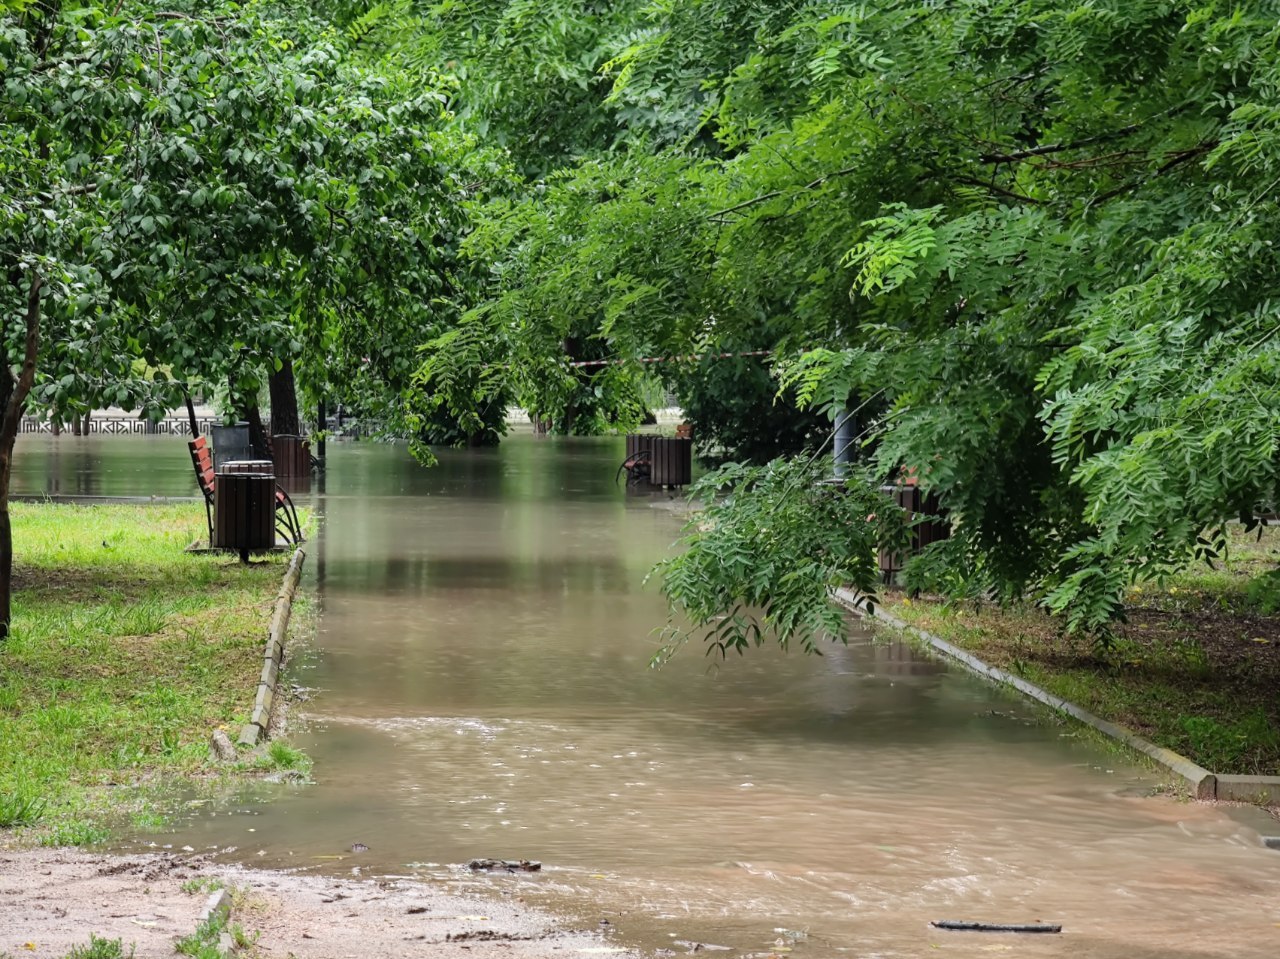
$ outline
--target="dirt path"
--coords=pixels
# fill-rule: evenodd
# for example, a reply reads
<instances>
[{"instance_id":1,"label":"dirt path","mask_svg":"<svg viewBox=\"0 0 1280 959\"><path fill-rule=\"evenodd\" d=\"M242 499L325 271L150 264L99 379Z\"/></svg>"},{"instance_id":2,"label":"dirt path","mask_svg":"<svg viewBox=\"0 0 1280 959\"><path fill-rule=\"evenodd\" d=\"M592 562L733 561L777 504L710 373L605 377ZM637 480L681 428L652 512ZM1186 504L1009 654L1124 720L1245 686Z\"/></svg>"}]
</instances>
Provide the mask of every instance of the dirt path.
<instances>
[{"instance_id":1,"label":"dirt path","mask_svg":"<svg viewBox=\"0 0 1280 959\"><path fill-rule=\"evenodd\" d=\"M361 881L256 871L209 862L198 856L112 856L68 850L0 851L0 956L61 959L74 947L87 945L91 934L136 947L136 959L173 958L175 941L192 932L210 895L208 887L220 882L235 892L232 919L257 941L246 954L278 959L373 959L412 956L527 959L595 954L625 957L640 955L612 944L595 932L563 930L552 916L525 908L522 903L458 896L412 881Z\"/></svg>"}]
</instances>

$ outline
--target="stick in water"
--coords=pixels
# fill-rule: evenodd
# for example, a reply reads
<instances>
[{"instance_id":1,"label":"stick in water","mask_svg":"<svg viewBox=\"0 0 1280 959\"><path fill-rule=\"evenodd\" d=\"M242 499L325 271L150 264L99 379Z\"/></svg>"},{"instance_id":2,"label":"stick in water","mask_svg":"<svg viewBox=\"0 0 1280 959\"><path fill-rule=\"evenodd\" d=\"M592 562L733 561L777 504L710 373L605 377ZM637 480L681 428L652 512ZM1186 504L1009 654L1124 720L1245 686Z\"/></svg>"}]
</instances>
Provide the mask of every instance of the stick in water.
<instances>
[{"instance_id":1,"label":"stick in water","mask_svg":"<svg viewBox=\"0 0 1280 959\"><path fill-rule=\"evenodd\" d=\"M997 924L966 921L940 920L931 922L932 926L942 929L963 931L1026 933L1060 933L1062 928L1059 924Z\"/></svg>"}]
</instances>

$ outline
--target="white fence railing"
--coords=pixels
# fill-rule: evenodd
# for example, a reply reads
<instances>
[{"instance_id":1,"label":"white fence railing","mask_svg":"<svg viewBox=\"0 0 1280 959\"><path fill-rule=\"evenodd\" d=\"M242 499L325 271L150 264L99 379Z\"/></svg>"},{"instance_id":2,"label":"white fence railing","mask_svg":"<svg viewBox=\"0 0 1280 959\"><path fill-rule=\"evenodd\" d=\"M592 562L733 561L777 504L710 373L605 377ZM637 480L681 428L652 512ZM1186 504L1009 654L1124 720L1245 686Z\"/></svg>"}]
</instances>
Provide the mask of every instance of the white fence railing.
<instances>
[{"instance_id":1,"label":"white fence railing","mask_svg":"<svg viewBox=\"0 0 1280 959\"><path fill-rule=\"evenodd\" d=\"M142 435L149 434L190 436L190 422L188 418L174 416L153 422L135 418L108 416L90 416L87 425L87 430L82 428L82 432L89 434L118 435ZM72 434L72 426L66 425L56 428L50 421L33 417L24 417L21 422L20 433ZM212 426L221 425L222 420L215 417L203 417L196 420L201 434L207 434Z\"/></svg>"}]
</instances>

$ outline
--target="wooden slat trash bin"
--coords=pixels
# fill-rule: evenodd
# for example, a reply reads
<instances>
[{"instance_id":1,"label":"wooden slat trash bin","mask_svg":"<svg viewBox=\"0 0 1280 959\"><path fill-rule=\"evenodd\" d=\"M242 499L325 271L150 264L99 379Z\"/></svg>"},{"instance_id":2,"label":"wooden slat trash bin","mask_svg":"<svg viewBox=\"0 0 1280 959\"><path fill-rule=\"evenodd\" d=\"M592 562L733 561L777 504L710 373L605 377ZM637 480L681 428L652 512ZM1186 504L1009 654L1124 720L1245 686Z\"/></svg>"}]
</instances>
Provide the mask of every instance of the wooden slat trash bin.
<instances>
[{"instance_id":1,"label":"wooden slat trash bin","mask_svg":"<svg viewBox=\"0 0 1280 959\"><path fill-rule=\"evenodd\" d=\"M269 460L253 460L245 459L228 462L219 467L216 476L224 473L239 474L262 474L270 476L274 474L273 462Z\"/></svg>"},{"instance_id":2,"label":"wooden slat trash bin","mask_svg":"<svg viewBox=\"0 0 1280 959\"><path fill-rule=\"evenodd\" d=\"M921 514L946 517L936 494L925 494L918 486L905 484L883 486L880 491L885 493L896 505L907 513L909 521ZM920 523L911 530L910 555L915 555L930 544L949 537L949 525L944 517ZM896 574L901 571L908 557L897 551L881 548L879 552L879 565L883 579L886 584L892 583Z\"/></svg>"},{"instance_id":3,"label":"wooden slat trash bin","mask_svg":"<svg viewBox=\"0 0 1280 959\"><path fill-rule=\"evenodd\" d=\"M648 454L648 483L653 486L668 487L682 487L690 484L692 479L692 439L666 437L643 434L631 434L626 436L626 452L628 459L646 450Z\"/></svg>"},{"instance_id":4,"label":"wooden slat trash bin","mask_svg":"<svg viewBox=\"0 0 1280 959\"><path fill-rule=\"evenodd\" d=\"M270 550L275 544L276 483L270 472L243 472L223 470L217 472L214 493L214 532L212 545L216 548L237 550L243 562L247 562L251 551Z\"/></svg>"},{"instance_id":5,"label":"wooden slat trash bin","mask_svg":"<svg viewBox=\"0 0 1280 959\"><path fill-rule=\"evenodd\" d=\"M276 476L281 479L291 479L310 476L311 468L308 442L300 436L287 434L277 434L272 437L272 451Z\"/></svg>"}]
</instances>

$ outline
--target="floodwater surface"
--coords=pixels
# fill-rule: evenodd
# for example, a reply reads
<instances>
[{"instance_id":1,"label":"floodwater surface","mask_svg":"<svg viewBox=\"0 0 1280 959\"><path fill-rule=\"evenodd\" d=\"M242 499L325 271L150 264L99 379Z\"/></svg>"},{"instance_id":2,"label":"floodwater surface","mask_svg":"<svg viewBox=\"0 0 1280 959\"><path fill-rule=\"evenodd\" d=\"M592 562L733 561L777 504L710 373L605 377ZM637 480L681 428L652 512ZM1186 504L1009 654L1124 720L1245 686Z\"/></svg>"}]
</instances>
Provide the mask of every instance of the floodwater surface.
<instances>
[{"instance_id":1,"label":"floodwater surface","mask_svg":"<svg viewBox=\"0 0 1280 959\"><path fill-rule=\"evenodd\" d=\"M37 433L20 435L16 441L11 480L12 493L17 497L31 498L42 497L80 499L127 497L200 498L185 436L133 435L76 437L68 434L57 436Z\"/></svg>"},{"instance_id":2,"label":"floodwater surface","mask_svg":"<svg viewBox=\"0 0 1280 959\"><path fill-rule=\"evenodd\" d=\"M432 471L415 466L401 448L368 444L331 446L327 476L313 500L324 516L323 534L309 547L308 576L322 610L316 650L287 677L310 692L293 739L315 759L314 785L256 786L222 804L202 806L156 842L191 846L255 864L340 874L403 875L523 897L611 931L618 943L687 953L695 943L732 947L734 955L899 957L1012 955L1112 959L1280 956L1280 854L1261 847L1266 814L1150 796L1155 778L1025 704L901 645L876 643L855 628L849 645L809 659L764 648L719 664L690 644L660 671L648 667L667 613L646 572L671 548L683 520L664 497L629 496L612 481L623 452L619 440L550 441L517 436L495 451L447 452ZM1001 936L937 931L929 921L1061 922L1062 936ZM458 865L476 857L541 860L539 875L472 876ZM17 487L31 480L31 445L20 440ZM101 448L122 440L58 438ZM145 455L171 455L160 437Z\"/></svg>"}]
</instances>

